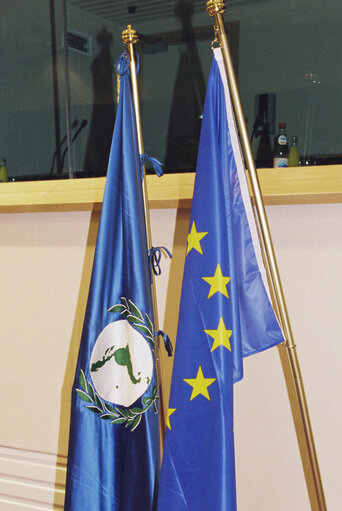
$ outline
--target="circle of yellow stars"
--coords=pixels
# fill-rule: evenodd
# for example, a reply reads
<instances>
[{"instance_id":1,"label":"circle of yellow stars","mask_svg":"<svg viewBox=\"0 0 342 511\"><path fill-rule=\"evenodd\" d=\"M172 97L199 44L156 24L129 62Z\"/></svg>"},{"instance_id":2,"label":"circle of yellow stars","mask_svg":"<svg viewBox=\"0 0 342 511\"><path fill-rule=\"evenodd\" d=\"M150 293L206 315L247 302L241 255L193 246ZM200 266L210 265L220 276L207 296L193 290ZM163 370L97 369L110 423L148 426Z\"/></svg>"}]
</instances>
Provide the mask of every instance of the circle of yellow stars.
<instances>
[{"instance_id":1,"label":"circle of yellow stars","mask_svg":"<svg viewBox=\"0 0 342 511\"><path fill-rule=\"evenodd\" d=\"M184 378L183 381L192 387L190 401L201 395L210 401L209 387L216 381L216 378L205 377L200 364L195 378ZM230 281L230 277L223 275L220 264L218 263L215 270L214 275L202 277L203 280L210 285L207 300L217 293L220 293L229 299L227 286ZM204 332L213 339L211 350L212 352L221 346L231 351L230 337L232 336L232 330L227 329L222 315L216 329L205 329ZM203 256L203 250L201 244L201 240L209 233L198 231L194 220L187 238L187 256L192 249L196 251ZM166 422L166 426L171 430L170 416L178 410L175 408L168 408Z\"/></svg>"}]
</instances>

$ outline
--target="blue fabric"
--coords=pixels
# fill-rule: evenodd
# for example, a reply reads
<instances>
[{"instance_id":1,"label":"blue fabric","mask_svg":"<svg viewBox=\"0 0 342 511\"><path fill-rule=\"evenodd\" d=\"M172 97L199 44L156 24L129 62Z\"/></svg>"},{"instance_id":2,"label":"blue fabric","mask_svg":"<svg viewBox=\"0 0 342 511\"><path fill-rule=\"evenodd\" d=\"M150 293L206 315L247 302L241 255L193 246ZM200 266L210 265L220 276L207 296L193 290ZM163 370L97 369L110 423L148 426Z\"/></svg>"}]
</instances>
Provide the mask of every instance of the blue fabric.
<instances>
[{"instance_id":1,"label":"blue fabric","mask_svg":"<svg viewBox=\"0 0 342 511\"><path fill-rule=\"evenodd\" d=\"M155 158L150 156L146 153L142 154L140 154L141 174L143 180L144 174L144 166L146 162L146 161L150 161L152 164L154 170L158 177L160 177L163 175L162 164L159 160Z\"/></svg>"},{"instance_id":2,"label":"blue fabric","mask_svg":"<svg viewBox=\"0 0 342 511\"><path fill-rule=\"evenodd\" d=\"M171 259L172 259L172 255L170 251L165 247L161 246L162 247L152 247L149 252L150 274L151 282L152 284L153 278L152 272L155 276L157 276L161 275L161 268L160 263L162 255L162 251L164 251L167 256Z\"/></svg>"},{"instance_id":3,"label":"blue fabric","mask_svg":"<svg viewBox=\"0 0 342 511\"><path fill-rule=\"evenodd\" d=\"M166 333L164 331L160 330L157 332L154 333L158 336L160 336L163 338L165 350L167 351L169 357L171 357L173 352L173 347L170 339Z\"/></svg>"},{"instance_id":4,"label":"blue fabric","mask_svg":"<svg viewBox=\"0 0 342 511\"><path fill-rule=\"evenodd\" d=\"M223 85L215 59L209 77L202 125L181 298L178 329L157 510L162 511L236 511L236 501L233 426L233 383L242 377L242 357L266 349L284 340L265 290L257 264L240 189L227 121Z\"/></svg>"},{"instance_id":5,"label":"blue fabric","mask_svg":"<svg viewBox=\"0 0 342 511\"><path fill-rule=\"evenodd\" d=\"M148 379L146 392L133 403L125 406L106 400L96 386L95 377L103 368L90 363L94 347L105 328L109 329L118 324L123 324L132 329L147 353L153 355L154 337L148 254L135 120L126 55L120 59L121 88L110 156L90 288L73 390L65 507L65 511L134 511L141 509L148 511L155 509L155 491L160 461L159 442L159 414L157 410L157 387L154 366ZM141 380L134 365L130 369L127 355L129 351L133 361L134 345L127 345L118 350L114 345L110 357L107 350L103 356L107 356L106 365L113 373L118 369L128 374L130 385Z\"/></svg>"}]
</instances>

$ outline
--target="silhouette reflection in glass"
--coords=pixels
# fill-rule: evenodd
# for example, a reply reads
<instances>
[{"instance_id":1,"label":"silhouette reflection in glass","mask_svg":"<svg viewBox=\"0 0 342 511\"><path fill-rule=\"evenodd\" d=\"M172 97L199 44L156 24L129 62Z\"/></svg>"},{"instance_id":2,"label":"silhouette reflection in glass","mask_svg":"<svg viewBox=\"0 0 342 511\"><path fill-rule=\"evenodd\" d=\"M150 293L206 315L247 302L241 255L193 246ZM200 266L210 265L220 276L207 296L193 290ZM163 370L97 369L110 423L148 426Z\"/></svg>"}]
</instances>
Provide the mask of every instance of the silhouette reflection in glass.
<instances>
[{"instance_id":1,"label":"silhouette reflection in glass","mask_svg":"<svg viewBox=\"0 0 342 511\"><path fill-rule=\"evenodd\" d=\"M102 176L106 175L107 166L109 155L114 123L115 108L114 103L115 100L113 91L114 77L114 58L110 51L110 47L113 41L113 35L103 28L96 39L101 48L100 52L94 59L91 68L93 79L93 107L90 124L89 133L85 157L84 166L85 173L90 176Z\"/></svg>"},{"instance_id":2,"label":"silhouette reflection in glass","mask_svg":"<svg viewBox=\"0 0 342 511\"><path fill-rule=\"evenodd\" d=\"M194 170L196 165L198 145L205 92L205 85L202 68L195 40L195 36L191 22L191 17L193 9L192 4L187 0L182 0L175 6L175 14L182 21L182 43L185 43L185 47L181 54L174 89L168 130L166 154L164 161L166 170Z\"/></svg>"}]
</instances>

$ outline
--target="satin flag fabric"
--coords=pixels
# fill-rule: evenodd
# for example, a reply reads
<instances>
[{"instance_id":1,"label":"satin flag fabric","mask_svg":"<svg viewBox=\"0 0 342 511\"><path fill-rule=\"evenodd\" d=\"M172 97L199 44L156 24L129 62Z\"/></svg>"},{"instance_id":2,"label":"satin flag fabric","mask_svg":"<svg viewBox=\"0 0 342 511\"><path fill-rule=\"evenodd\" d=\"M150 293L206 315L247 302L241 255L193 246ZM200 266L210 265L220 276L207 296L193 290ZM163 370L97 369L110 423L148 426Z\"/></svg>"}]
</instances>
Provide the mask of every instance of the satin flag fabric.
<instances>
[{"instance_id":1,"label":"satin flag fabric","mask_svg":"<svg viewBox=\"0 0 342 511\"><path fill-rule=\"evenodd\" d=\"M243 377L242 357L258 352L282 342L283 337L268 296L252 211L244 174L244 166L242 160L224 74L221 51L216 49L208 82L201 133L183 280L175 355L158 501L158 511L235 511L236 504L233 423L233 383Z\"/></svg>"},{"instance_id":2,"label":"satin flag fabric","mask_svg":"<svg viewBox=\"0 0 342 511\"><path fill-rule=\"evenodd\" d=\"M117 66L121 79L121 90L112 143L90 287L73 390L65 506L65 511L150 511L155 508L155 486L160 462L158 397L153 357L154 339L149 266L142 193L142 187L135 121L127 58L124 53Z\"/></svg>"}]
</instances>

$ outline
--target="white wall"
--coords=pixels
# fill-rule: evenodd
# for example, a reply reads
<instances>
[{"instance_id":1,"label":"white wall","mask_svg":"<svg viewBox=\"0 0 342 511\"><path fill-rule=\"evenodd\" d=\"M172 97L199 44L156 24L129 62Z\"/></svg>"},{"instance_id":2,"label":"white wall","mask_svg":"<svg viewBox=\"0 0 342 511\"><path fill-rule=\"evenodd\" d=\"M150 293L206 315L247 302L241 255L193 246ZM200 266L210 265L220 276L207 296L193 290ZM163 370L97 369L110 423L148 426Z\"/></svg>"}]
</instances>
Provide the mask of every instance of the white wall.
<instances>
[{"instance_id":1,"label":"white wall","mask_svg":"<svg viewBox=\"0 0 342 511\"><path fill-rule=\"evenodd\" d=\"M339 371L342 356L340 327L341 323L340 305L342 296L341 272L342 248L342 205L276 206L267 208L273 238L304 381L326 497L328 510L341 509L342 502L337 490L341 475L339 466L342 451L338 437L342 427L342 417L339 404L342 392ZM236 433L238 481L241 510L303 510L310 509L305 492L301 467L282 374L277 349L245 360L245 379L236 385ZM251 506L251 499L256 499L257 505Z\"/></svg>"},{"instance_id":2,"label":"white wall","mask_svg":"<svg viewBox=\"0 0 342 511\"><path fill-rule=\"evenodd\" d=\"M0 214L0 256L2 293L0 298L2 418L0 424L1 463L0 492L0 510L24 509L29 503L35 509L56 509L61 509L69 419L70 397L86 299L99 214L86 212ZM339 372L342 359L340 324L340 307L342 291L342 205L276 206L268 207L269 219L302 369L328 507L331 511L341 509L342 501L338 483L342 476L342 451L339 440L342 423L342 415L339 406L342 388ZM310 511L298 448L277 350L275 348L245 360L245 378L235 386L235 415L236 457L239 511L279 511L291 509ZM189 210L151 210L153 243L173 248L173 261L163 259L163 274L158 279L158 295L160 324L174 340L188 223ZM167 383L170 377L170 361L163 358L164 378Z\"/></svg>"}]
</instances>

